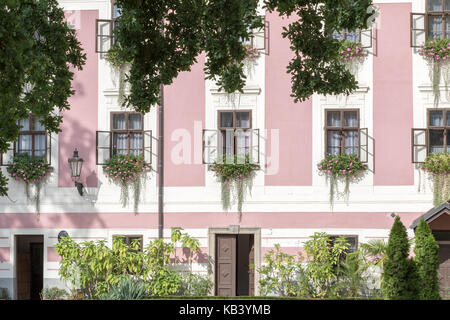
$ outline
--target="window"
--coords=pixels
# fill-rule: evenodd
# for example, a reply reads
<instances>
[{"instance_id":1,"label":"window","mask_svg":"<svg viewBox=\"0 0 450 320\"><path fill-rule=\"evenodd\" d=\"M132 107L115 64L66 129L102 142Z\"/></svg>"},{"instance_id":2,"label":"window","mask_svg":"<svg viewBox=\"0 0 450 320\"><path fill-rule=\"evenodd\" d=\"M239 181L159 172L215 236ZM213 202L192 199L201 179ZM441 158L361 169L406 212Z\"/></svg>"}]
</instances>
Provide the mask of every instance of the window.
<instances>
[{"instance_id":1,"label":"window","mask_svg":"<svg viewBox=\"0 0 450 320\"><path fill-rule=\"evenodd\" d=\"M113 241L117 240L118 239L123 239L124 243L129 246L135 242L136 241L138 241L140 245L139 246L139 250L142 251L143 249L143 236L141 235L114 235L113 237Z\"/></svg>"},{"instance_id":2,"label":"window","mask_svg":"<svg viewBox=\"0 0 450 320\"><path fill-rule=\"evenodd\" d=\"M250 131L247 129L251 129L251 111L219 111L218 127L219 127L221 138L221 155L249 155L250 151Z\"/></svg>"},{"instance_id":3,"label":"window","mask_svg":"<svg viewBox=\"0 0 450 320\"><path fill-rule=\"evenodd\" d=\"M450 0L427 0L427 17L426 15L427 23L427 38L450 38Z\"/></svg>"},{"instance_id":4,"label":"window","mask_svg":"<svg viewBox=\"0 0 450 320\"><path fill-rule=\"evenodd\" d=\"M429 144L429 148L428 152L431 153L446 152L450 151L450 109L428 109L428 116Z\"/></svg>"},{"instance_id":5,"label":"window","mask_svg":"<svg viewBox=\"0 0 450 320\"><path fill-rule=\"evenodd\" d=\"M114 0L111 3L111 19L96 19L96 30L95 53L107 53L115 41L114 33L114 29L118 23L117 19L121 14Z\"/></svg>"},{"instance_id":6,"label":"window","mask_svg":"<svg viewBox=\"0 0 450 320\"><path fill-rule=\"evenodd\" d=\"M243 156L237 158L248 158L249 162L256 164L259 163L259 146L260 140L259 129L252 129L252 110L226 110L218 112L217 125L217 129L203 129L203 164L212 164L217 161L222 161L224 155L233 159L234 155Z\"/></svg>"},{"instance_id":7,"label":"window","mask_svg":"<svg viewBox=\"0 0 450 320\"><path fill-rule=\"evenodd\" d=\"M450 0L426 0L426 13L411 13L410 20L410 26L411 32L410 43L411 47L420 47L427 39L442 38L450 38Z\"/></svg>"},{"instance_id":8,"label":"window","mask_svg":"<svg viewBox=\"0 0 450 320\"><path fill-rule=\"evenodd\" d=\"M431 153L446 152L450 152L450 109L427 109L427 128L412 128L412 163L423 163L427 155Z\"/></svg>"},{"instance_id":9,"label":"window","mask_svg":"<svg viewBox=\"0 0 450 320\"><path fill-rule=\"evenodd\" d=\"M325 135L326 154L338 155L341 154L355 154L360 155L359 122L359 110L351 109L345 110L339 109L325 110L326 114L326 137Z\"/></svg>"},{"instance_id":10,"label":"window","mask_svg":"<svg viewBox=\"0 0 450 320\"><path fill-rule=\"evenodd\" d=\"M18 139L15 145L14 153L26 153L31 156L45 157L47 149L47 134L44 126L40 123L40 119L30 115L28 118L20 120L18 124L20 126Z\"/></svg>"},{"instance_id":11,"label":"window","mask_svg":"<svg viewBox=\"0 0 450 320\"><path fill-rule=\"evenodd\" d=\"M123 112L121 113L111 113L111 127L113 144L112 155L121 154L143 155L144 151L143 116L139 113L133 113Z\"/></svg>"},{"instance_id":12,"label":"window","mask_svg":"<svg viewBox=\"0 0 450 320\"><path fill-rule=\"evenodd\" d=\"M111 112L110 125L111 131L97 131L96 136L96 159L98 165L104 165L106 161L115 155L120 154L143 155L146 163L150 165L152 156L151 152L152 144L152 135L151 130L144 130L143 114L135 112Z\"/></svg>"}]
</instances>

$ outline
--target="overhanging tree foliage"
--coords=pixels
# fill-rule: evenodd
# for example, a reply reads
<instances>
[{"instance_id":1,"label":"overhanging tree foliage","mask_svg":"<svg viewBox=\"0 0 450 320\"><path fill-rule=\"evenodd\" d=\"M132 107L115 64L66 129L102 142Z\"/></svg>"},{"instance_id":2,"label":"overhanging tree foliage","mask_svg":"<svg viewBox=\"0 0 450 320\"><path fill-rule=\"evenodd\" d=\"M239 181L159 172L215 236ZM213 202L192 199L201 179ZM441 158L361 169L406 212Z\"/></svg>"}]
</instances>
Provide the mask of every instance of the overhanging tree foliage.
<instances>
[{"instance_id":1,"label":"overhanging tree foliage","mask_svg":"<svg viewBox=\"0 0 450 320\"><path fill-rule=\"evenodd\" d=\"M245 55L244 41L250 38L252 30L263 27L262 18L257 14L258 0L157 0L153 1L133 0L117 0L117 6L122 11L115 33L122 49L121 54L124 59L133 63L128 79L132 89L124 104L142 112L148 112L151 105L159 103L160 85L170 85L180 72L189 70L196 61L196 57L204 51L207 57L205 67L206 78L216 80L220 89L227 93L242 92L245 82L245 75L243 71ZM328 94L349 93L358 87L355 79L340 62L338 52L340 41L330 37L334 30L365 28L370 13L371 0L330 0L326 1L278 0L264 0L264 7L270 12L276 12L285 17L295 16L282 35L291 41L291 50L296 54L286 69L292 76L292 96L295 102L308 99L313 93Z\"/></svg>"},{"instance_id":2,"label":"overhanging tree foliage","mask_svg":"<svg viewBox=\"0 0 450 320\"><path fill-rule=\"evenodd\" d=\"M10 143L17 140L19 132L18 120L26 118L31 113L42 119L41 123L50 132L60 132L59 125L63 119L58 113L69 108L68 97L75 92L70 88L73 74L69 67L81 69L85 61L85 56L75 35L75 31L64 21L64 13L56 0L0 0L0 115L0 153L7 152ZM0 196L7 196L7 179L0 171Z\"/></svg>"}]
</instances>

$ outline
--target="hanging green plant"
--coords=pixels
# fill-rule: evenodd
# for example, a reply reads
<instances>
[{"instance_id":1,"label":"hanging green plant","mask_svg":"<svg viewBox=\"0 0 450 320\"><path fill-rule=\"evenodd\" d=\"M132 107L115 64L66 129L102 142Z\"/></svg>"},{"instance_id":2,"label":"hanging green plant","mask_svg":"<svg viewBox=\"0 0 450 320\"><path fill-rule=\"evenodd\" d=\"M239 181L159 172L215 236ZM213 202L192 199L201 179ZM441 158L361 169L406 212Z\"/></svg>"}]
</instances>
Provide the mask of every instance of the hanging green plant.
<instances>
[{"instance_id":1,"label":"hanging green plant","mask_svg":"<svg viewBox=\"0 0 450 320\"><path fill-rule=\"evenodd\" d=\"M139 155L117 154L107 161L104 167L104 174L108 177L110 181L120 186L121 188L121 198L120 196L123 208L128 204L129 198L129 187L133 188L134 198L134 210L137 214L138 209L138 205L140 197L140 193L143 181L143 177L148 170L143 156Z\"/></svg>"},{"instance_id":2,"label":"hanging green plant","mask_svg":"<svg viewBox=\"0 0 450 320\"><path fill-rule=\"evenodd\" d=\"M130 67L130 63L126 61L121 57L120 53L120 49L118 45L114 43L111 47L106 54L105 59L117 70L119 74L118 85L118 101L120 105L123 105L125 101L125 86L126 74Z\"/></svg>"},{"instance_id":3,"label":"hanging green plant","mask_svg":"<svg viewBox=\"0 0 450 320\"><path fill-rule=\"evenodd\" d=\"M40 212L40 193L42 185L50 173L51 169L50 165L46 163L45 159L43 157L31 156L27 153L20 153L15 155L7 167L7 171L14 180L25 183L27 199L35 201L35 210L38 215ZM30 186L35 186L35 196L31 197Z\"/></svg>"},{"instance_id":4,"label":"hanging green plant","mask_svg":"<svg viewBox=\"0 0 450 320\"><path fill-rule=\"evenodd\" d=\"M356 77L359 67L367 56L368 52L363 48L361 43L347 40L343 40L340 47L339 52L342 62L349 71Z\"/></svg>"},{"instance_id":5,"label":"hanging green plant","mask_svg":"<svg viewBox=\"0 0 450 320\"><path fill-rule=\"evenodd\" d=\"M346 199L348 199L349 193L349 189L350 181L358 175L361 171L366 170L366 166L362 163L356 154L343 154L335 155L327 154L325 158L318 165L318 169L320 173L325 174L330 185L329 200L332 207L333 205L335 196L338 192L337 181L338 178L345 178L345 187L343 193Z\"/></svg>"},{"instance_id":6,"label":"hanging green plant","mask_svg":"<svg viewBox=\"0 0 450 320\"><path fill-rule=\"evenodd\" d=\"M224 155L221 161L214 162L210 168L215 174L221 183L221 197L223 209L228 210L231 205L230 191L233 186L235 191L235 196L237 200L237 206L239 214L239 221L241 220L242 210L242 205L244 201L246 189L247 190L251 191L252 183L252 179L255 171L260 169L259 165L250 162L250 159L248 155L242 156L228 156Z\"/></svg>"},{"instance_id":7,"label":"hanging green plant","mask_svg":"<svg viewBox=\"0 0 450 320\"><path fill-rule=\"evenodd\" d=\"M448 82L450 75L450 39L443 39L437 38L435 39L430 39L423 44L419 49L419 53L427 62L429 66L429 75L432 82L432 87L434 98L434 102L437 107L440 99L440 88L441 76L444 81L445 90L448 96Z\"/></svg>"},{"instance_id":8,"label":"hanging green plant","mask_svg":"<svg viewBox=\"0 0 450 320\"><path fill-rule=\"evenodd\" d=\"M423 170L431 175L433 182L433 204L437 206L449 200L450 200L450 153L444 152L438 153L432 153L427 156L424 163L422 165Z\"/></svg>"}]
</instances>

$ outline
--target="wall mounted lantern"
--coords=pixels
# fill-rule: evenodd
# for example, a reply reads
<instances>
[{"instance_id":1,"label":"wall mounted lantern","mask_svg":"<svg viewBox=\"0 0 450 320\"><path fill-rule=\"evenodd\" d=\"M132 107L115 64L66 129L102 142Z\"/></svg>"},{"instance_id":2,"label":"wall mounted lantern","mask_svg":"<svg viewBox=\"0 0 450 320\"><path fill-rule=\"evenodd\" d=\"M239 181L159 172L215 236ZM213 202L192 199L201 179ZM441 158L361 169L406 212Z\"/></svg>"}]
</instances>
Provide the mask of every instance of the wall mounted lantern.
<instances>
[{"instance_id":1,"label":"wall mounted lantern","mask_svg":"<svg viewBox=\"0 0 450 320\"><path fill-rule=\"evenodd\" d=\"M75 185L81 197L83 194L83 184L77 181L80 177L82 167L83 163L83 159L79 157L78 152L79 151L75 148L74 152L72 157L68 159L69 164L71 173L71 177L75 179Z\"/></svg>"}]
</instances>

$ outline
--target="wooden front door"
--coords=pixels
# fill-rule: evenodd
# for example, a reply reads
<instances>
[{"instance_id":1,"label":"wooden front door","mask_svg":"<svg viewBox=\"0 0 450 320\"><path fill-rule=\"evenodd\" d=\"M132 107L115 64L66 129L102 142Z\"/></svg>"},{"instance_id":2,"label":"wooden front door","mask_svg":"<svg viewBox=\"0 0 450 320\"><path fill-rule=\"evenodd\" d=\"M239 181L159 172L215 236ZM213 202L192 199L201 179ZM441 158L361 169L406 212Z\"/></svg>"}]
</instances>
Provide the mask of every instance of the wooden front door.
<instances>
[{"instance_id":1,"label":"wooden front door","mask_svg":"<svg viewBox=\"0 0 450 320\"><path fill-rule=\"evenodd\" d=\"M444 244L440 244L439 249L439 266L438 275L440 287L441 295L442 299L450 299L450 245Z\"/></svg>"},{"instance_id":2,"label":"wooden front door","mask_svg":"<svg viewBox=\"0 0 450 320\"><path fill-rule=\"evenodd\" d=\"M254 276L255 271L254 270L255 265L254 252L254 238L255 237L251 236L249 242L250 240L249 247L250 245L249 260L249 294L250 296L254 296L255 295L254 288L255 277Z\"/></svg>"},{"instance_id":3,"label":"wooden front door","mask_svg":"<svg viewBox=\"0 0 450 320\"><path fill-rule=\"evenodd\" d=\"M216 295L221 296L236 296L236 235L217 235L216 242Z\"/></svg>"}]
</instances>

